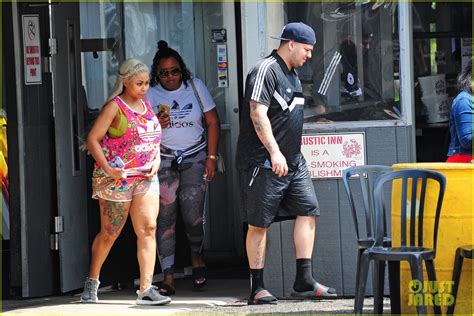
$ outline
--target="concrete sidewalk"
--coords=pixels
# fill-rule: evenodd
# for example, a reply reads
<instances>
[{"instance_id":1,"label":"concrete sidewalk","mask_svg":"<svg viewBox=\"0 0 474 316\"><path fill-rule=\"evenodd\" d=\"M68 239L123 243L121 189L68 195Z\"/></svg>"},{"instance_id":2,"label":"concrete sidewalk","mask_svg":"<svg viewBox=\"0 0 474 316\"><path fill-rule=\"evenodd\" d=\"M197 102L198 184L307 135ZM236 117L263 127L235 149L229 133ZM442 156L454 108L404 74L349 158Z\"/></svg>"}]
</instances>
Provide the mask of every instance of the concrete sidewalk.
<instances>
[{"instance_id":1,"label":"concrete sidewalk","mask_svg":"<svg viewBox=\"0 0 474 316\"><path fill-rule=\"evenodd\" d=\"M24 300L6 300L2 302L2 314L49 315L74 315L93 314L97 315L138 314L268 314L353 314L354 299L341 299L310 301L280 300L279 305L248 306L246 302L250 282L246 279L210 279L209 284L206 291L198 292L191 291L191 281L187 279L176 280L177 295L172 296L172 301L169 305L161 306L138 306L134 303L136 298L135 289L114 290L108 289L99 289L100 304L84 304L79 302L79 294ZM373 306L372 298L365 301L365 312L372 312ZM384 305L384 311L389 314L389 303L387 299Z\"/></svg>"}]
</instances>

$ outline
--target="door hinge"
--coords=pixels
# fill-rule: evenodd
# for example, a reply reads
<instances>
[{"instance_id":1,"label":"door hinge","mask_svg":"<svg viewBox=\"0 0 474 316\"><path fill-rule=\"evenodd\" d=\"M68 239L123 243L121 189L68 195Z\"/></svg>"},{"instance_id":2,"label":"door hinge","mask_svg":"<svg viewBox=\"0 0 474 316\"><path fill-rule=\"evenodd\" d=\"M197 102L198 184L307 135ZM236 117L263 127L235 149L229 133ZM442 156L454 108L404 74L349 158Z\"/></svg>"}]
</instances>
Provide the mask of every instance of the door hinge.
<instances>
[{"instance_id":1,"label":"door hinge","mask_svg":"<svg viewBox=\"0 0 474 316\"><path fill-rule=\"evenodd\" d=\"M51 56L57 54L57 42L56 38L49 38L48 41L49 55Z\"/></svg>"},{"instance_id":2,"label":"door hinge","mask_svg":"<svg viewBox=\"0 0 474 316\"><path fill-rule=\"evenodd\" d=\"M62 233L64 230L64 217L62 216L55 216L54 219L54 233Z\"/></svg>"},{"instance_id":3,"label":"door hinge","mask_svg":"<svg viewBox=\"0 0 474 316\"><path fill-rule=\"evenodd\" d=\"M54 219L54 232L50 234L50 250L59 250L59 234L64 232L64 217L62 216L55 216Z\"/></svg>"},{"instance_id":4,"label":"door hinge","mask_svg":"<svg viewBox=\"0 0 474 316\"><path fill-rule=\"evenodd\" d=\"M50 236L50 250L59 250L59 234L53 233Z\"/></svg>"}]
</instances>

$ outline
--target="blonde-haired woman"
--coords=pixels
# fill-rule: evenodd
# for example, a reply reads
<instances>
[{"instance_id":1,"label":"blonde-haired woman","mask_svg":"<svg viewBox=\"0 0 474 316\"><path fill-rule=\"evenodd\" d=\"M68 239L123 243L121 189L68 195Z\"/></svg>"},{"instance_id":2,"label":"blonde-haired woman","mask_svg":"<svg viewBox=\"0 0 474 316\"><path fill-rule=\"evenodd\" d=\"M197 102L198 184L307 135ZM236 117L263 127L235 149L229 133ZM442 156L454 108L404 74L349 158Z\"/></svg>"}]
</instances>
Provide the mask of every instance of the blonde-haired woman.
<instances>
[{"instance_id":1,"label":"blonde-haired woman","mask_svg":"<svg viewBox=\"0 0 474 316\"><path fill-rule=\"evenodd\" d=\"M99 200L100 210L101 228L92 245L92 255L89 272L81 298L81 302L92 303L98 302L97 291L100 283L99 276L101 268L114 243L121 231L129 214L137 237L137 254L140 270L140 286L136 303L140 305L162 305L171 302L169 297L161 295L152 283L156 257L156 224L159 208L159 182L156 174L160 164L159 148L161 139L161 127L149 103L144 97L149 87L149 71L147 66L139 60L129 59L121 64L114 92L102 109L87 138L87 147L95 160L95 166L92 178L92 197Z\"/></svg>"}]
</instances>

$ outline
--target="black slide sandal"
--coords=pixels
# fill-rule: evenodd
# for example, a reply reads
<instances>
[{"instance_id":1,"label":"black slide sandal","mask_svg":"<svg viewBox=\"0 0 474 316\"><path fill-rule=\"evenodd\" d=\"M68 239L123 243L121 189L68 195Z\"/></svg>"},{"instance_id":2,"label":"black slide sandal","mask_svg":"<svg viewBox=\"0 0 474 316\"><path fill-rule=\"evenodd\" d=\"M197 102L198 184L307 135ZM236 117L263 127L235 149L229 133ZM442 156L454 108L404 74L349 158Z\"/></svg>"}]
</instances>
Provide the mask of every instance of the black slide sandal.
<instances>
[{"instance_id":1,"label":"black slide sandal","mask_svg":"<svg viewBox=\"0 0 474 316\"><path fill-rule=\"evenodd\" d=\"M316 299L329 298L333 298L337 297L337 294L335 289L330 287L325 286L317 282L315 282L313 290L309 291L300 292L294 291L291 295L292 297L300 299Z\"/></svg>"},{"instance_id":2,"label":"black slide sandal","mask_svg":"<svg viewBox=\"0 0 474 316\"><path fill-rule=\"evenodd\" d=\"M278 303L278 299L271 294L267 290L263 289L262 289L256 293L255 292L255 296L251 296L248 300L248 305L263 305L267 304L274 305Z\"/></svg>"}]
</instances>

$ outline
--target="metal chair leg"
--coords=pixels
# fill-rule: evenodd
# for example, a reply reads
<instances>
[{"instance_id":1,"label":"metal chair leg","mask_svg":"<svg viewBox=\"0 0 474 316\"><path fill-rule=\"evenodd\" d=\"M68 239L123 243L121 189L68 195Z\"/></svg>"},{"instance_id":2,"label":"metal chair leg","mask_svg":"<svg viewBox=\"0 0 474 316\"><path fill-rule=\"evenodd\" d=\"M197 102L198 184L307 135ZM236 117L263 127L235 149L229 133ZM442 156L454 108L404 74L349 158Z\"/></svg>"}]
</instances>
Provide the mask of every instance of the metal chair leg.
<instances>
[{"instance_id":1,"label":"metal chair leg","mask_svg":"<svg viewBox=\"0 0 474 316\"><path fill-rule=\"evenodd\" d=\"M453 273L452 279L453 283L452 294L454 298L452 305L448 306L447 313L448 314L454 314L455 307L459 285L463 262L463 258L460 253L461 249L459 247L456 251L455 258Z\"/></svg>"},{"instance_id":2,"label":"metal chair leg","mask_svg":"<svg viewBox=\"0 0 474 316\"><path fill-rule=\"evenodd\" d=\"M357 314L362 314L367 280L370 262L368 254L364 253L361 257L360 266L361 267L360 271L360 275L358 287L356 290L355 304L354 309L354 313Z\"/></svg>"},{"instance_id":3,"label":"metal chair leg","mask_svg":"<svg viewBox=\"0 0 474 316\"><path fill-rule=\"evenodd\" d=\"M424 281L422 265L422 259L418 257L411 257L409 261L413 281L414 280L418 280L421 284L422 288L421 292L424 296ZM425 304L421 304L417 306L416 305L418 315L426 315L427 313L427 307Z\"/></svg>"},{"instance_id":4,"label":"metal chair leg","mask_svg":"<svg viewBox=\"0 0 474 316\"><path fill-rule=\"evenodd\" d=\"M400 261L388 261L389 279L390 294L391 308L391 314L401 314L401 309L400 286Z\"/></svg>"},{"instance_id":5,"label":"metal chair leg","mask_svg":"<svg viewBox=\"0 0 474 316\"><path fill-rule=\"evenodd\" d=\"M427 273L429 281L433 281L436 285L436 274L433 260L426 260L425 263L427 271ZM434 313L440 315L442 314L441 310L441 306L434 304L433 305ZM438 288L439 287L435 286L435 291L431 292L430 292L434 298L435 296L438 292Z\"/></svg>"}]
</instances>

